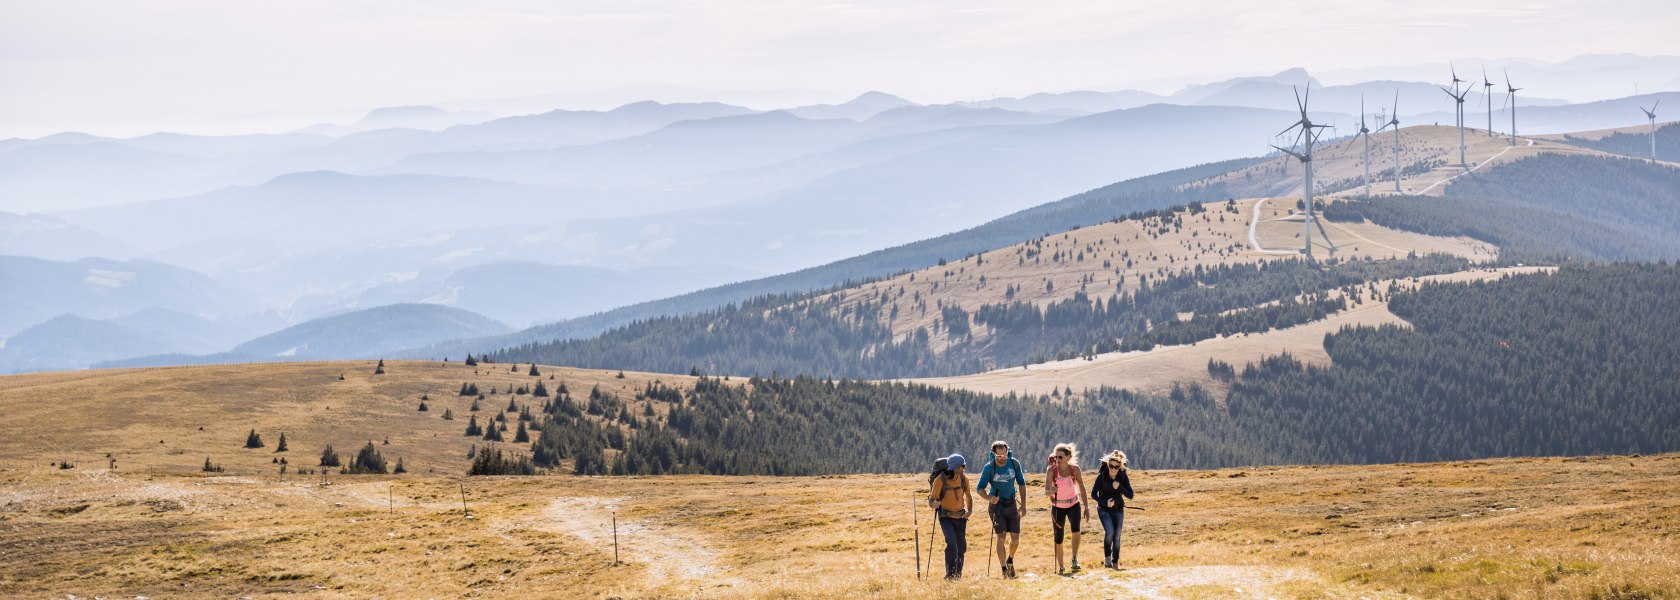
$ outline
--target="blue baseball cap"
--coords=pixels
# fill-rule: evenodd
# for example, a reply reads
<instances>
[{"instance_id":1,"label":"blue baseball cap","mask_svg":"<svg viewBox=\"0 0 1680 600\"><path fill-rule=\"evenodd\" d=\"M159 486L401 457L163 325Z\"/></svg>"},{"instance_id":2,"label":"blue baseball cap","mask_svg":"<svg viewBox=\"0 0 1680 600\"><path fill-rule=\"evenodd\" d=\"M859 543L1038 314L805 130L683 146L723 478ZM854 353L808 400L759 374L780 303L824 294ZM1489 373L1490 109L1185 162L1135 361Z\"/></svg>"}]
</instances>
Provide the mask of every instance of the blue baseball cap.
<instances>
[{"instance_id":1,"label":"blue baseball cap","mask_svg":"<svg viewBox=\"0 0 1680 600\"><path fill-rule=\"evenodd\" d=\"M965 458L960 454L954 454L947 458L947 468L953 470L964 467L966 464Z\"/></svg>"}]
</instances>

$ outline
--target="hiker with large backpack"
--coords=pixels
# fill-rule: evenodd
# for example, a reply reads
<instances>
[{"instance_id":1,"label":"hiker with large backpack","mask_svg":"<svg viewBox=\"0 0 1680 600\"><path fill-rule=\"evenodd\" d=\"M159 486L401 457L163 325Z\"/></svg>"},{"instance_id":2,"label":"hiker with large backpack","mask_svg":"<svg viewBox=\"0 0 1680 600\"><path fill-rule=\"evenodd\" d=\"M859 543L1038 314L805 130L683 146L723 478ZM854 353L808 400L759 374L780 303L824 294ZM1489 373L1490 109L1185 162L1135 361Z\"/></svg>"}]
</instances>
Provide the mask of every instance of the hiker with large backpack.
<instances>
[{"instance_id":1,"label":"hiker with large backpack","mask_svg":"<svg viewBox=\"0 0 1680 600\"><path fill-rule=\"evenodd\" d=\"M1046 492L1052 504L1052 519L1055 561L1058 575L1077 573L1081 568L1077 560L1080 538L1080 526L1082 519L1089 520L1089 507L1080 502L1087 492L1078 463L1077 447L1071 443L1058 444L1049 458L1045 484ZM1071 565L1064 571L1063 548L1064 532L1071 528Z\"/></svg>"},{"instance_id":2,"label":"hiker with large backpack","mask_svg":"<svg viewBox=\"0 0 1680 600\"><path fill-rule=\"evenodd\" d=\"M981 497L989 503L989 513L996 538L996 551L1004 578L1014 578L1016 574L1013 558L1018 547L1021 517L1027 510L1025 495L1019 492L1026 486L1023 470L1006 442L999 440L991 445L992 460L987 462L978 479L977 490Z\"/></svg>"},{"instance_id":3,"label":"hiker with large backpack","mask_svg":"<svg viewBox=\"0 0 1680 600\"><path fill-rule=\"evenodd\" d=\"M966 533L967 521L972 509L972 495L966 473L964 457L958 453L943 459L943 465L936 461L934 472L930 474L929 505L935 508L946 545L944 553L947 580L959 579L962 574L964 556L966 552Z\"/></svg>"},{"instance_id":4,"label":"hiker with large backpack","mask_svg":"<svg viewBox=\"0 0 1680 600\"><path fill-rule=\"evenodd\" d=\"M1103 543L1104 551L1104 566L1111 569L1118 569L1121 532L1124 523L1125 501L1135 496L1127 471L1127 458L1124 452L1115 450L1104 457L1102 466L1098 471L1090 496L1097 505L1099 519L1105 531Z\"/></svg>"}]
</instances>

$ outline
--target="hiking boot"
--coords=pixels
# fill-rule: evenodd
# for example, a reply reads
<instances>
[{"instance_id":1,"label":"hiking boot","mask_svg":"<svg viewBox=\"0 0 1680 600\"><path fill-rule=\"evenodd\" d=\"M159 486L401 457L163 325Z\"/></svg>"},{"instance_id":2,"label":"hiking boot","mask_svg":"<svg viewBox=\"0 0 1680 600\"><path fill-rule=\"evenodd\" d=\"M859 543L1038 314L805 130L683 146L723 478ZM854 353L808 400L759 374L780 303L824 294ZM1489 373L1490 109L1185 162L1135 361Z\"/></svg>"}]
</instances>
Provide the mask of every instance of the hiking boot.
<instances>
[{"instance_id":1,"label":"hiking boot","mask_svg":"<svg viewBox=\"0 0 1680 600\"><path fill-rule=\"evenodd\" d=\"M1072 573L1076 573L1081 571L1081 567L1077 561L1078 560L1073 560L1070 567L1069 572Z\"/></svg>"},{"instance_id":2,"label":"hiking boot","mask_svg":"<svg viewBox=\"0 0 1680 600\"><path fill-rule=\"evenodd\" d=\"M1004 567L1007 573L1007 577L1012 579L1017 577L1017 573L1014 564L1013 558L1012 556L1007 559L1005 567Z\"/></svg>"}]
</instances>

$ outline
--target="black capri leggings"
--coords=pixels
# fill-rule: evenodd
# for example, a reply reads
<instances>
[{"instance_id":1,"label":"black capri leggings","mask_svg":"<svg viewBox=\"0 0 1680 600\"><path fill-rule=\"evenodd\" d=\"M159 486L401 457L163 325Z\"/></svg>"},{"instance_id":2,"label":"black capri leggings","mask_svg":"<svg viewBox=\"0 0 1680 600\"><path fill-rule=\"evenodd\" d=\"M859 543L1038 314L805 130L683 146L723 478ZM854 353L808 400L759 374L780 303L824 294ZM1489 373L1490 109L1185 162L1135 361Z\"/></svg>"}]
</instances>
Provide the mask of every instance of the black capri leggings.
<instances>
[{"instance_id":1,"label":"black capri leggings","mask_svg":"<svg viewBox=\"0 0 1680 600\"><path fill-rule=\"evenodd\" d=\"M1077 503L1068 508L1063 508L1052 506L1052 513L1054 526L1054 543L1058 545L1063 543L1064 537L1064 532L1070 530L1076 533L1080 532L1081 518L1081 505Z\"/></svg>"}]
</instances>

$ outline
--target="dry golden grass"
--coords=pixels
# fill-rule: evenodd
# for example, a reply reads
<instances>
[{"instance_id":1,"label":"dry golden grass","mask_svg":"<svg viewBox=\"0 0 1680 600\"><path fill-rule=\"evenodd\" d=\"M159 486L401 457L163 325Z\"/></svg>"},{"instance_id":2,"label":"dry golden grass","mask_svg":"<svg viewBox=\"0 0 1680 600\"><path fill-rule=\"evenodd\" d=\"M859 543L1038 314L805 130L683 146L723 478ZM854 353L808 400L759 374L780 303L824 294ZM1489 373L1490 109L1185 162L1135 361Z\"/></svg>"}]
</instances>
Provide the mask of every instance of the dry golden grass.
<instances>
[{"instance_id":1,"label":"dry golden grass","mask_svg":"<svg viewBox=\"0 0 1680 600\"><path fill-rule=\"evenodd\" d=\"M476 478L465 482L473 518L462 518L458 480L444 477L340 477L327 487L261 476L200 477L189 475L10 469L0 473L0 596L212 597L302 595L309 597L842 597L1367 598L1397 597L1658 598L1680 595L1680 455L1562 459L1514 459L1434 464L1133 472L1141 512L1128 513L1121 572L1101 569L1099 526L1090 521L1080 555L1088 571L1069 579L1052 575L1046 504L1034 486L1017 561L1022 578L1005 583L986 570L984 516L969 529L968 579L958 583L915 579L912 507L922 476L572 478ZM616 510L623 564L613 565L611 521ZM920 530L923 553L930 549L925 507Z\"/></svg>"},{"instance_id":2,"label":"dry golden grass","mask_svg":"<svg viewBox=\"0 0 1680 600\"><path fill-rule=\"evenodd\" d=\"M915 580L912 512L921 476L580 478L569 476L462 479L470 439L458 435L464 423L410 414L421 392L531 381L499 364L473 371L463 365L393 361L380 377L364 362L273 364L0 376L0 597L213 597L303 595L310 597L913 597L997 598L1022 596L1150 598L1285 597L1666 597L1679 594L1680 456L1503 460L1448 464L1135 472L1141 512L1128 513L1124 571L1090 570L1072 579L1051 575L1047 506L1032 486L1016 582L990 580L983 522L970 527L969 579L959 583ZM383 451L404 456L416 472L406 476L330 476L330 483L275 473L269 449L243 450L243 433L286 427L296 465L311 465L321 442L352 449L358 441L391 436ZM682 377L545 368L576 391L598 384L626 395L652 379L681 383ZM1089 522L1082 557L1086 566L1100 566L1098 524ZM464 414L466 400L439 392L433 402ZM206 455L228 469L215 477L195 472ZM612 564L612 521L616 512L623 564ZM923 552L934 546L925 512L920 515ZM91 457L108 452L120 457L115 471ZM74 470L48 466L61 458L76 459ZM463 487L473 518L461 514Z\"/></svg>"},{"instance_id":3,"label":"dry golden grass","mask_svg":"<svg viewBox=\"0 0 1680 600\"><path fill-rule=\"evenodd\" d=\"M935 350L949 347L947 332L934 327L942 306L959 306L972 314L983 305L1025 300L1043 306L1084 292L1091 298L1105 298L1119 291L1136 291L1146 276L1152 280L1205 267L1293 258L1301 244L1300 217L1294 215L1293 202L1249 199L1207 204L1208 210L1196 215L1180 210L1183 227L1159 231L1162 219L1111 222L1046 236L1040 244L1017 244L966 258L952 257L945 266L934 266L835 292L840 312L866 302L881 304L874 318L891 329L900 341L926 327ZM1444 238L1394 230L1369 223L1329 223L1334 242L1343 247L1339 256L1379 259L1403 258L1410 253L1442 252L1481 261L1498 257L1496 247L1468 238ZM1249 240L1249 222L1255 218L1255 204L1261 205L1256 237L1267 252L1255 251ZM971 333L980 344L990 335L989 328L975 323Z\"/></svg>"},{"instance_id":4,"label":"dry golden grass","mask_svg":"<svg viewBox=\"0 0 1680 600\"><path fill-rule=\"evenodd\" d=\"M596 385L629 402L650 381L685 388L693 378L676 375L628 372L619 380L616 372L540 366L541 377L527 376L528 362L512 373L508 364L469 367L458 362L388 361L386 375L373 375L375 361L281 363L57 372L0 377L0 421L6 428L0 438L0 467L26 471L64 460L83 469L107 467L107 453L116 461L117 472L198 473L206 458L234 473L279 473L273 459L285 455L293 469L315 467L324 445L331 444L346 461L371 440L393 464L399 456L413 474L460 472L469 449L482 440L463 436L472 399L456 395L463 382L475 382L486 395L479 413L480 423L508 407L511 386L533 386L539 379L552 390L564 381L574 396L583 397ZM268 446L259 450L243 448L248 431L256 429ZM516 401L540 410L542 399L522 394ZM289 453L273 452L283 431L287 437ZM422 394L430 396L428 413L416 411ZM445 409L453 410L455 421L442 420Z\"/></svg>"}]
</instances>

